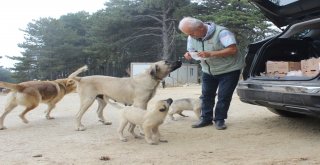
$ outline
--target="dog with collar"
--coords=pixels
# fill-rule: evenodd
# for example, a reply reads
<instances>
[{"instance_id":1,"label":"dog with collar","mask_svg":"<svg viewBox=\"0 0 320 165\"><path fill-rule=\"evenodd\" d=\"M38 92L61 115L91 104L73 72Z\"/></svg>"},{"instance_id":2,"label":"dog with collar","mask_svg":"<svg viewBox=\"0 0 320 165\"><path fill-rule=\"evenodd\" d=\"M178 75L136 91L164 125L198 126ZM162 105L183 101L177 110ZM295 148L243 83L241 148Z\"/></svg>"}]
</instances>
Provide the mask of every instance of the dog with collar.
<instances>
[{"instance_id":1,"label":"dog with collar","mask_svg":"<svg viewBox=\"0 0 320 165\"><path fill-rule=\"evenodd\" d=\"M76 122L75 129L78 131L82 131L86 129L84 125L80 122L84 114L93 103L96 100L98 100L98 111L97 109L98 116L101 122L105 124L111 124L111 122L106 121L103 115L103 110L109 101L110 99L123 104L128 105L132 105L137 108L146 109L149 101L155 94L159 84L163 79L173 71L177 69L182 65L181 61L177 61L171 62L163 60L154 63L147 69L143 73L130 77L120 78L107 76L97 75L81 77L77 77L78 74L87 70L87 66L80 68L68 77L76 81L78 85L77 90L80 97L80 109L76 117Z\"/></svg>"}]
</instances>

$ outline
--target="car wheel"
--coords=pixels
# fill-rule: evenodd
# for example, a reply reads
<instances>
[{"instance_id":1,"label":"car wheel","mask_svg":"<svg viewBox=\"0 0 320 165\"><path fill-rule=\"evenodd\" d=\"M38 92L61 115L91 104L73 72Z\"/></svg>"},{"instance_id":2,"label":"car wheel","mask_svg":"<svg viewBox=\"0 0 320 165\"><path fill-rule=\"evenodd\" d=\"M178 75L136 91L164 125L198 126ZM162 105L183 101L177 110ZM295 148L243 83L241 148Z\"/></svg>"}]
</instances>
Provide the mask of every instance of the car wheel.
<instances>
[{"instance_id":1,"label":"car wheel","mask_svg":"<svg viewBox=\"0 0 320 165\"><path fill-rule=\"evenodd\" d=\"M298 113L296 113L288 111L276 109L268 107L267 108L268 110L278 115L285 117L305 117L306 115Z\"/></svg>"}]
</instances>

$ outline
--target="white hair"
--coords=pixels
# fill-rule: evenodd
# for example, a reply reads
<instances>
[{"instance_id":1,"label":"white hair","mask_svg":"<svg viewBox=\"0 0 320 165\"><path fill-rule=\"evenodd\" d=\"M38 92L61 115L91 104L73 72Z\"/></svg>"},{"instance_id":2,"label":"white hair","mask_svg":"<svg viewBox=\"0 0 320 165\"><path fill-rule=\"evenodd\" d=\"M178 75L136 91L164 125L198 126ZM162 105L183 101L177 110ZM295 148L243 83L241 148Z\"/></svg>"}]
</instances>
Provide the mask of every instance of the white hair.
<instances>
[{"instance_id":1,"label":"white hair","mask_svg":"<svg viewBox=\"0 0 320 165\"><path fill-rule=\"evenodd\" d=\"M203 22L201 20L191 17L185 17L179 22L179 26L178 26L181 31L185 26L186 26L191 29L193 30L198 28L199 27L203 26Z\"/></svg>"}]
</instances>

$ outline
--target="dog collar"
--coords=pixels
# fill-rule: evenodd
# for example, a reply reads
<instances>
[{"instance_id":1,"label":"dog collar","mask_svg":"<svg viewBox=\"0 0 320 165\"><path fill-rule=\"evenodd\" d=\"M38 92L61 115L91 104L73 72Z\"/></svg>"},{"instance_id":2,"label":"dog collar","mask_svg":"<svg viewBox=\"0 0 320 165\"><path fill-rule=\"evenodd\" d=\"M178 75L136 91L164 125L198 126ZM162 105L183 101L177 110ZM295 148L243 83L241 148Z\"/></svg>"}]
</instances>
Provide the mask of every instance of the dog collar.
<instances>
[{"instance_id":1,"label":"dog collar","mask_svg":"<svg viewBox=\"0 0 320 165\"><path fill-rule=\"evenodd\" d=\"M162 81L162 79L157 77L158 76L152 76L153 79L157 81Z\"/></svg>"},{"instance_id":2,"label":"dog collar","mask_svg":"<svg viewBox=\"0 0 320 165\"><path fill-rule=\"evenodd\" d=\"M66 93L66 86L62 83L57 82L59 86L64 88L64 92Z\"/></svg>"}]
</instances>

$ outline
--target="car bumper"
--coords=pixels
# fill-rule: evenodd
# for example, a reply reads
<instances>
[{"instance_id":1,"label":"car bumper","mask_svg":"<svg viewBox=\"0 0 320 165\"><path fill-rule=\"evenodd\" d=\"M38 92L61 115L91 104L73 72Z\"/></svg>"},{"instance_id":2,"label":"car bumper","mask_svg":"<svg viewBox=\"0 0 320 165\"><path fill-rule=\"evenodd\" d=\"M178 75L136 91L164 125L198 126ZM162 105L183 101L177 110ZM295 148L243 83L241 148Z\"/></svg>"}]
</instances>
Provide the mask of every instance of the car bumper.
<instances>
[{"instance_id":1,"label":"car bumper","mask_svg":"<svg viewBox=\"0 0 320 165\"><path fill-rule=\"evenodd\" d=\"M313 85L309 86L299 86L298 83L290 85L282 85L281 82L277 82L277 84L259 83L256 82L254 83L239 82L237 89L237 93L241 101L252 104L257 105L283 110L309 115L320 116L320 86Z\"/></svg>"}]
</instances>

